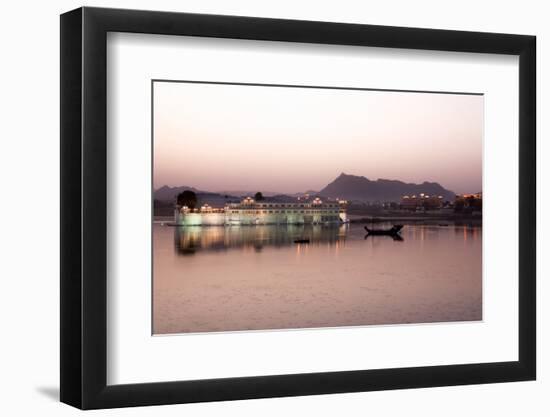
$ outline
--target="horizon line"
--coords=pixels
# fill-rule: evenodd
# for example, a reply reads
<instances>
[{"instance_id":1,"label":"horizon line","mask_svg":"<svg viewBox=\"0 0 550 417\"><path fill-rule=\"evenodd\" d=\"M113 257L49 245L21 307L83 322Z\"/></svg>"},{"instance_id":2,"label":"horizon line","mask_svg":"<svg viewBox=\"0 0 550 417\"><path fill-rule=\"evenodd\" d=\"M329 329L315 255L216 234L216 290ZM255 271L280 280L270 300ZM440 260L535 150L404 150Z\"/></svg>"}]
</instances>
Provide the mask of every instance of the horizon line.
<instances>
[{"instance_id":1,"label":"horizon line","mask_svg":"<svg viewBox=\"0 0 550 417\"><path fill-rule=\"evenodd\" d=\"M363 178L367 180L372 182L383 181L393 181L400 182L407 185L422 185L426 183L432 184L436 184L442 187L448 191L455 192L447 188L437 181L429 181L425 180L419 183L413 182L407 182L402 180L396 179L383 178L379 177L375 179L371 179L363 175L347 174L345 172L341 172L337 177L322 188L324 188L331 183L342 176L354 177ZM212 191L202 190L198 190L201 191L208 192L233 191L258 192L259 191L243 190L239 190L236 186L234 190L229 189L225 190ZM153 187L154 191L164 187L174 188L178 187L182 187L182 185L177 185L171 186L166 183L156 189ZM265 193L273 193L284 194L284 193L277 191L278 192L266 190ZM297 191L290 194L306 193L307 191ZM199 189L193 186L187 186L190 188ZM153 176L154 178L154 171ZM312 191L314 190L307 190Z\"/></svg>"}]
</instances>

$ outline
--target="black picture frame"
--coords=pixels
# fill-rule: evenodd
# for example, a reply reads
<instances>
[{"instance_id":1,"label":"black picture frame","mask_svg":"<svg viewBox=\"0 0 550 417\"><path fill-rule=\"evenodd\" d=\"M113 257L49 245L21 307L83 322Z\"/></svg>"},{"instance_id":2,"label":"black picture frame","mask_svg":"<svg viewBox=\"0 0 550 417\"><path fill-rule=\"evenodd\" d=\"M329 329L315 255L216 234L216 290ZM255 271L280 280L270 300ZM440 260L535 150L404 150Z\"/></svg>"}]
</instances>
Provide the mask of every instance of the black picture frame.
<instances>
[{"instance_id":1,"label":"black picture frame","mask_svg":"<svg viewBox=\"0 0 550 417\"><path fill-rule=\"evenodd\" d=\"M61 310L61 401L82 409L89 409L321 394L533 380L536 375L536 149L535 129L536 83L535 78L536 38L532 36L334 23L148 11L93 8L83 7L61 15ZM106 283L107 205L107 180L106 41L108 32L121 32L277 41L517 55L519 59L519 354L518 361L299 374L119 385L107 386L107 287Z\"/></svg>"}]
</instances>

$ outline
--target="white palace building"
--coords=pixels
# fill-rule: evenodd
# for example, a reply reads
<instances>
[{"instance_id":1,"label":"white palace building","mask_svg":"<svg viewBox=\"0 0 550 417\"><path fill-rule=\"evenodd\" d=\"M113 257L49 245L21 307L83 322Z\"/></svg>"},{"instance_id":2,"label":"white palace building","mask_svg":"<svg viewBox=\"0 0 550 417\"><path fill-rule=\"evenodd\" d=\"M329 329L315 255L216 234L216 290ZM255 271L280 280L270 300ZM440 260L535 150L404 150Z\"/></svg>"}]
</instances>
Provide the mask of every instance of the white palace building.
<instances>
[{"instance_id":1,"label":"white palace building","mask_svg":"<svg viewBox=\"0 0 550 417\"><path fill-rule=\"evenodd\" d=\"M226 204L224 208L213 208L206 204L198 209L192 210L185 206L181 207L176 207L174 217L175 224L183 226L196 226L245 225L292 224L326 224L347 222L346 211L347 201L334 201L324 202L317 198L310 201L302 201L294 203L280 203L261 201L255 201L252 197L247 197L239 203Z\"/></svg>"}]
</instances>

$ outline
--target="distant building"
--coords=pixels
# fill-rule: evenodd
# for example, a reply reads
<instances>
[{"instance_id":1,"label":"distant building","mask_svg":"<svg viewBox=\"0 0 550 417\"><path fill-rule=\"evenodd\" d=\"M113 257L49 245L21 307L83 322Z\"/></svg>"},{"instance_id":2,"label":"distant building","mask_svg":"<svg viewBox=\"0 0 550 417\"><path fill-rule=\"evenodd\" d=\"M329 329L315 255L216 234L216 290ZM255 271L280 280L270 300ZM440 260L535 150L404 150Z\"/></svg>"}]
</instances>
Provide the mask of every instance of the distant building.
<instances>
[{"instance_id":1,"label":"distant building","mask_svg":"<svg viewBox=\"0 0 550 417\"><path fill-rule=\"evenodd\" d=\"M204 225L248 225L271 224L318 224L347 222L346 211L347 201L332 201L324 202L318 198L308 201L302 201L294 203L279 203L263 201L259 202L250 197L246 197L239 203L230 203L221 208L212 208L206 204L197 210L191 210L186 207L176 207L175 214L175 223L179 225L195 226Z\"/></svg>"},{"instance_id":2,"label":"distant building","mask_svg":"<svg viewBox=\"0 0 550 417\"><path fill-rule=\"evenodd\" d=\"M454 207L456 212L470 212L474 214L481 213L482 209L482 193L480 192L478 193L457 195L455 198Z\"/></svg>"},{"instance_id":3,"label":"distant building","mask_svg":"<svg viewBox=\"0 0 550 417\"><path fill-rule=\"evenodd\" d=\"M401 198L400 208L405 210L416 211L437 210L443 207L443 197L439 195L429 195L422 193L418 195L406 195Z\"/></svg>"}]
</instances>

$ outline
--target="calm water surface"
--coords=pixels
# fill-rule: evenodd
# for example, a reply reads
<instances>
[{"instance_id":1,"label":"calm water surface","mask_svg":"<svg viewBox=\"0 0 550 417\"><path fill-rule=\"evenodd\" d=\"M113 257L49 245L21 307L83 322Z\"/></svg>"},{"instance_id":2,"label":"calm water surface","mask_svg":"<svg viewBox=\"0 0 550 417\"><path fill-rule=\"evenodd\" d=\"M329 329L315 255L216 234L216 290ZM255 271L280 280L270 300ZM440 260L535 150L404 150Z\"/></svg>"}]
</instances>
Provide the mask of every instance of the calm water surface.
<instances>
[{"instance_id":1,"label":"calm water surface","mask_svg":"<svg viewBox=\"0 0 550 417\"><path fill-rule=\"evenodd\" d=\"M482 227L425 225L405 226L402 232L402 242L386 236L365 237L363 225L355 224L343 226L291 226L193 227L179 228L154 224L153 229L154 262L153 273L153 330L154 334L248 330L300 328L482 320ZM311 244L294 244L295 238L310 238Z\"/></svg>"}]
</instances>

